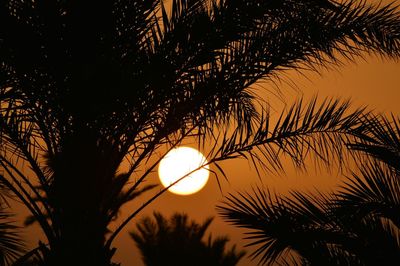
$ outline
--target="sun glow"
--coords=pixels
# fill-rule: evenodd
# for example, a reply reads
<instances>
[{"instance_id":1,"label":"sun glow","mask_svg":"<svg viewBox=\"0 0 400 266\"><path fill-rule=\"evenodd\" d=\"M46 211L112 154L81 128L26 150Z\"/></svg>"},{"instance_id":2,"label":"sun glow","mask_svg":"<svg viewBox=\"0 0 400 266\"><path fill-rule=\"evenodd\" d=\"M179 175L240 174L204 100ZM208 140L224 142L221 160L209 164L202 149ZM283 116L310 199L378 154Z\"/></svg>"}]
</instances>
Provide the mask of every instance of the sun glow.
<instances>
[{"instance_id":1,"label":"sun glow","mask_svg":"<svg viewBox=\"0 0 400 266\"><path fill-rule=\"evenodd\" d=\"M202 189L208 181L209 173L209 167L206 159L198 150L187 147L180 147L171 150L161 161L158 170L160 180L164 187L168 187L169 186L181 178L185 177L179 181L168 189L170 192L181 195L187 195L195 193ZM206 165L197 170L201 165Z\"/></svg>"}]
</instances>

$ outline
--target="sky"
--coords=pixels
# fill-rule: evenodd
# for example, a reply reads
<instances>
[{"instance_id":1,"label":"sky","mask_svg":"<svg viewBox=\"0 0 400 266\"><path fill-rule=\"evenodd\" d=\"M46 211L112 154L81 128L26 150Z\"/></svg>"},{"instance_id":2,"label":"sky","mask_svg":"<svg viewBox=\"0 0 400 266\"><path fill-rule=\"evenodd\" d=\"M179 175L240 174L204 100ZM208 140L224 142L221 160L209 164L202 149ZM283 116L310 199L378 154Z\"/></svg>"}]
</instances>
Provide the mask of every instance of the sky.
<instances>
[{"instance_id":1,"label":"sky","mask_svg":"<svg viewBox=\"0 0 400 266\"><path fill-rule=\"evenodd\" d=\"M135 222L142 217L150 214L154 211L159 211L163 214L168 216L175 212L184 212L197 221L201 222L210 216L216 216L209 230L213 236L228 235L231 240L228 245L236 244L240 248L247 242L242 239L244 231L236 228L222 221L217 215L214 207L229 193L249 189L253 186L261 184L278 193L285 193L290 189L300 189L304 191L311 191L316 189L327 190L333 189L341 181L341 175L337 172L315 171L311 169L306 173L299 173L288 167L287 171L278 175L265 174L259 178L255 170L247 161L234 159L223 163L222 165L229 179L229 183L222 180L222 191L220 191L213 175L203 190L195 194L187 196L177 195L167 192L149 206L132 222L126 228L116 240L114 244L118 249L114 257L115 262L121 262L123 266L139 266L143 265L138 251L129 236L128 231L134 229ZM352 63L346 61L345 66L336 69L324 70L319 73L303 73L305 76L292 72L287 73L287 81L278 86L288 104L301 97L309 99L317 94L319 98L330 97L346 99L351 99L354 107L366 106L377 113L400 115L400 62L366 55L364 59L360 59ZM260 84L259 94L266 99L277 111L282 108L282 101L271 94L272 84L265 82ZM143 201L139 199L125 206L119 216L123 217L137 208ZM27 228L26 235L27 241L33 246L37 241L38 234L32 234L32 229ZM241 260L240 266L257 264L246 258ZM150 178L150 183L159 182L156 171ZM18 213L20 218L26 216L25 210ZM34 233L38 231L37 227L33 229ZM252 249L246 249L249 253Z\"/></svg>"}]
</instances>

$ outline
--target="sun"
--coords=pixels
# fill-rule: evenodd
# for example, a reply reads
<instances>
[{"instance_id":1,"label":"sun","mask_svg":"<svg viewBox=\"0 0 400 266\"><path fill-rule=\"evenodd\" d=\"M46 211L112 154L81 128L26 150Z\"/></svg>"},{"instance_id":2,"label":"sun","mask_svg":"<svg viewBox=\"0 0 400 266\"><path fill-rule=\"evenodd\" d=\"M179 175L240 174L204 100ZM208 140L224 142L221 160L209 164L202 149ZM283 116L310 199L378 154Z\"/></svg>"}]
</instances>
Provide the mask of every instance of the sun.
<instances>
[{"instance_id":1,"label":"sun","mask_svg":"<svg viewBox=\"0 0 400 266\"><path fill-rule=\"evenodd\" d=\"M175 184L168 189L170 192L181 195L187 195L195 193L199 191L204 187L208 180L209 174L209 168L206 158L197 149L186 147L179 147L173 149L169 152L166 155L161 161L158 170L159 177L162 184L166 188L184 176L190 174ZM197 170L201 165L206 165Z\"/></svg>"}]
</instances>

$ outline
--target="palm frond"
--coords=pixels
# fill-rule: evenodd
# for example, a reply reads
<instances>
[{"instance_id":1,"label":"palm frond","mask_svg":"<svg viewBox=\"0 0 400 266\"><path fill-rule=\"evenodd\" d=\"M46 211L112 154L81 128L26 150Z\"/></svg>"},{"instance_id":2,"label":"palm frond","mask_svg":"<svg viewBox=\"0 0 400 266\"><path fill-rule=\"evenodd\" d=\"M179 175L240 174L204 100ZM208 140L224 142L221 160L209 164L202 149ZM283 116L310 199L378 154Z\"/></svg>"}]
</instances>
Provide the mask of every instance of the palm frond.
<instances>
[{"instance_id":1,"label":"palm frond","mask_svg":"<svg viewBox=\"0 0 400 266\"><path fill-rule=\"evenodd\" d=\"M400 183L398 173L386 167L377 161L363 165L360 170L362 175L353 174L353 176L348 178L340 189L337 194L337 205L342 211L350 214L358 213L361 217L371 215L377 215L389 218L398 226L400 225L400 221L398 215L400 203Z\"/></svg>"},{"instance_id":2,"label":"palm frond","mask_svg":"<svg viewBox=\"0 0 400 266\"><path fill-rule=\"evenodd\" d=\"M369 113L364 113L364 109L350 110L348 101L330 100L325 100L319 105L315 97L308 104L301 100L289 107L287 111L283 111L277 121L273 123L273 118L268 113L252 124L252 131L243 132L239 127L232 132L222 132L214 141L219 143L212 152L214 159L208 160L214 162L227 158L238 157L251 158L256 167L268 170L283 170L280 158L287 155L297 167L302 167L307 157L312 156L319 162L328 166L345 161L350 157L346 144L360 137L360 133L367 130Z\"/></svg>"},{"instance_id":3,"label":"palm frond","mask_svg":"<svg viewBox=\"0 0 400 266\"><path fill-rule=\"evenodd\" d=\"M13 216L7 212L3 206L0 206L0 265L4 266L12 264L12 262L21 256L25 250L25 246L23 241L20 236L19 231L22 229L16 225L9 219Z\"/></svg>"},{"instance_id":4,"label":"palm frond","mask_svg":"<svg viewBox=\"0 0 400 266\"><path fill-rule=\"evenodd\" d=\"M245 239L250 240L246 246L256 246L255 251L250 255L252 259L258 259L261 265L270 265L281 260L290 253L297 253L307 259L312 258L314 263L321 262L320 258L310 256L309 250L324 237L332 239L334 228L325 227L332 219L320 209L322 203L314 203L308 198L297 194L298 201L293 201L283 198L278 195L273 196L270 192L258 188L253 190L253 194L245 193L238 193L238 196L231 194L217 207L218 212L221 217L228 222L238 227L248 229Z\"/></svg>"},{"instance_id":5,"label":"palm frond","mask_svg":"<svg viewBox=\"0 0 400 266\"><path fill-rule=\"evenodd\" d=\"M391 262L399 259L399 228L389 219L384 218L377 215L370 215L360 220L358 216L354 214L352 223L348 223L342 227L352 233L352 243L344 243L343 248L360 260L363 265L375 264L390 264Z\"/></svg>"},{"instance_id":6,"label":"palm frond","mask_svg":"<svg viewBox=\"0 0 400 266\"><path fill-rule=\"evenodd\" d=\"M371 156L380 161L385 163L400 173L399 159L400 161L400 120L392 115L391 119L382 116L376 118L374 122L370 124L370 127L368 131L364 132L362 137L359 141L349 144L350 148L364 153Z\"/></svg>"}]
</instances>

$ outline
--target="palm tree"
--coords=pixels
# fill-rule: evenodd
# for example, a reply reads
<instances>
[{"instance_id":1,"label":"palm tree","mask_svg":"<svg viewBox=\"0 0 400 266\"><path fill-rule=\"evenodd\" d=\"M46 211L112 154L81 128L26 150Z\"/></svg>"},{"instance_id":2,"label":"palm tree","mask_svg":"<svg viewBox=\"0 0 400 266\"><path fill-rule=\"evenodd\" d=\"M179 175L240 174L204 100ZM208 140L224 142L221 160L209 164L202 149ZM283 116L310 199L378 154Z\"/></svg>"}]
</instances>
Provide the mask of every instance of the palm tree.
<instances>
[{"instance_id":1,"label":"palm tree","mask_svg":"<svg viewBox=\"0 0 400 266\"><path fill-rule=\"evenodd\" d=\"M360 167L360 174L353 174L337 192L329 194L308 195L298 192L292 192L290 197L275 195L261 189L254 190L252 194L240 192L238 196L232 195L224 203L218 207L223 218L237 226L249 229L249 246L256 245L258 249L252 254L253 258L259 258L260 264L272 264L284 260L287 253L292 254L300 265L395 265L400 259L400 164L398 159L400 155L400 120L395 118L391 121L383 117L371 130L368 135L369 142L351 143L350 147L355 150L367 154L373 158L364 158L365 162Z\"/></svg>"},{"instance_id":2,"label":"palm tree","mask_svg":"<svg viewBox=\"0 0 400 266\"><path fill-rule=\"evenodd\" d=\"M206 219L202 224L189 220L186 214L175 213L168 219L159 213L154 211L153 217L146 217L136 224L137 230L130 233L132 238L141 252L144 263L149 266L154 265L177 265L177 266L190 264L191 265L220 265L229 266L236 265L241 258L245 255L245 252L236 250L234 245L230 250L226 250L226 245L230 239L224 236L213 239L209 236L207 241L203 240L205 234L213 219L211 218Z\"/></svg>"},{"instance_id":3,"label":"palm tree","mask_svg":"<svg viewBox=\"0 0 400 266\"><path fill-rule=\"evenodd\" d=\"M162 158L160 147L174 148L190 136L200 141L210 140L212 149L208 156L208 162L216 165L223 176L223 170L216 164L222 160L245 156L259 166L280 169L279 154L286 153L300 166L309 151L326 160L332 154L342 155L343 141L363 135L362 110L348 112L348 102L327 101L318 107L314 99L309 105L299 102L282 115L275 126L270 126L270 116L266 107L259 111L256 102L268 103L255 97L251 88L258 80L279 78L279 72L288 69L313 69L339 63L339 54L350 59L368 52L397 59L400 54L399 14L394 6L373 6L366 3L303 0L266 1L252 0L172 0L170 7L161 0L75 1L41 1L9 0L0 2L0 166L4 172L0 179L29 210L42 229L48 242L38 247L45 265L109 265L115 249L112 245L114 239L137 214L167 189L157 192L128 216L109 234L109 226L124 204L154 187L144 182ZM122 172L120 165L128 161L129 169ZM153 155L155 163L148 163Z\"/></svg>"}]
</instances>

